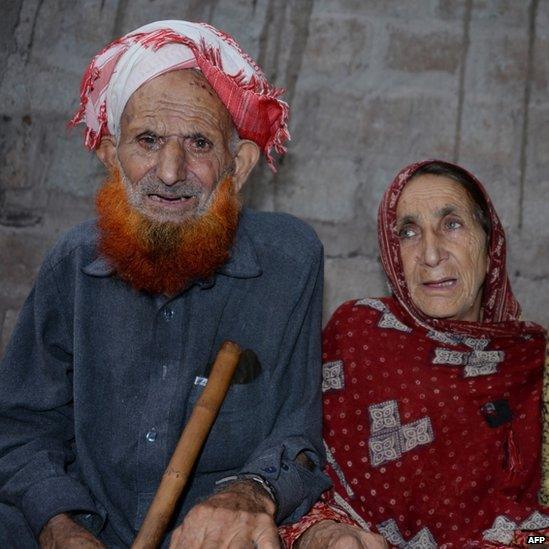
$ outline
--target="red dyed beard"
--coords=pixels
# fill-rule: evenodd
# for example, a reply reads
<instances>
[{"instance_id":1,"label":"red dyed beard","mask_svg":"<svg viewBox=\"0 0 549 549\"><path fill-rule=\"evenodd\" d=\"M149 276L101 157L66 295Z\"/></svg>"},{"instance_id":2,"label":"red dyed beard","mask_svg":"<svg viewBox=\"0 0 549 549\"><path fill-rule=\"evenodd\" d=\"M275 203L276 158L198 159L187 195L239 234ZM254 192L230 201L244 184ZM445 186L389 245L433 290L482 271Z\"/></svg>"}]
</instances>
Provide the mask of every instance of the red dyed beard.
<instances>
[{"instance_id":1,"label":"red dyed beard","mask_svg":"<svg viewBox=\"0 0 549 549\"><path fill-rule=\"evenodd\" d=\"M210 278L217 269L229 259L229 251L234 240L238 223L240 204L233 187L231 176L223 179L214 192L212 203L206 212L199 217L191 218L180 223L166 222L156 222L146 217L130 206L119 171L115 170L98 191L96 199L100 235L99 250L115 268L118 276L136 289L154 294L175 295L189 285L193 280Z\"/></svg>"}]
</instances>

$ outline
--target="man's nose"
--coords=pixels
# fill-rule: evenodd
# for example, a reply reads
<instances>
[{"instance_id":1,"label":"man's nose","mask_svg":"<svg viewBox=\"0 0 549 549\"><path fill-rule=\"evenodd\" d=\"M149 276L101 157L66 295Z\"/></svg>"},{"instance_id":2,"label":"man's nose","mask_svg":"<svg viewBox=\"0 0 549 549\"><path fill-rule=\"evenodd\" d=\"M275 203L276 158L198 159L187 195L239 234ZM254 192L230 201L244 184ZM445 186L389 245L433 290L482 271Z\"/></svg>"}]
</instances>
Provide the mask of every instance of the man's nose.
<instances>
[{"instance_id":1,"label":"man's nose","mask_svg":"<svg viewBox=\"0 0 549 549\"><path fill-rule=\"evenodd\" d=\"M446 254L441 240L436 233L430 231L426 231L423 236L422 241L421 256L420 260L426 265L430 267L435 267L445 258Z\"/></svg>"},{"instance_id":2,"label":"man's nose","mask_svg":"<svg viewBox=\"0 0 549 549\"><path fill-rule=\"evenodd\" d=\"M156 169L156 175L167 185L172 185L186 178L186 166L187 162L184 144L175 139L169 139L162 148L159 153Z\"/></svg>"}]
</instances>

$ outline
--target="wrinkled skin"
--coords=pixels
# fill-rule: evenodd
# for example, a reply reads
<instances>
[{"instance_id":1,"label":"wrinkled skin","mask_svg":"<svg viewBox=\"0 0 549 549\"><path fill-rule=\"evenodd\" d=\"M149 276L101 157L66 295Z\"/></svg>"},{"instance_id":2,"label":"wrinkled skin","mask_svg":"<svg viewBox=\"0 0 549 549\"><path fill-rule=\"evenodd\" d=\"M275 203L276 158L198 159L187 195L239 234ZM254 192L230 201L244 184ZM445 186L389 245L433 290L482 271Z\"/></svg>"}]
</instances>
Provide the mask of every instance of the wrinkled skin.
<instances>
[{"instance_id":1,"label":"wrinkled skin","mask_svg":"<svg viewBox=\"0 0 549 549\"><path fill-rule=\"evenodd\" d=\"M487 237L474 213L474 205L466 190L458 183L444 176L421 174L407 183L397 203L397 231L400 241L400 254L406 282L412 300L416 307L426 315L433 318L467 321L478 321L480 316L482 289L488 266L487 251Z\"/></svg>"},{"instance_id":2,"label":"wrinkled skin","mask_svg":"<svg viewBox=\"0 0 549 549\"><path fill-rule=\"evenodd\" d=\"M110 170L117 168L122 175L130 205L153 221L179 223L204 213L210 205L213 192L225 175L232 173L236 191L239 191L259 157L259 149L255 143L243 139L234 144L236 150L231 151L232 122L228 111L199 71L188 69L165 73L143 84L129 99L121 118L119 143L111 136L104 137L96 154Z\"/></svg>"},{"instance_id":3,"label":"wrinkled skin","mask_svg":"<svg viewBox=\"0 0 549 549\"><path fill-rule=\"evenodd\" d=\"M233 128L229 113L199 71L188 69L165 73L144 84L131 96L122 115L119 141L113 136L103 136L96 154L109 171L120 170L131 206L154 222L182 224L189 219L198 217L208 209L217 186L227 174L231 174L234 190L239 192L259 158L260 150L254 142L246 140L230 141ZM174 533L172 547L239 547L220 543L220 534L236 536L235 525L246 524L245 533L237 536L237 540L250 548L254 539L275 540L260 546L269 549L278 547L276 527L273 520L274 504L266 494L253 498L243 489L236 487L224 495L215 494L190 510L184 522ZM52 518L41 532L40 541L47 548L104 547L91 534L72 521L68 515L60 514Z\"/></svg>"},{"instance_id":4,"label":"wrinkled skin","mask_svg":"<svg viewBox=\"0 0 549 549\"><path fill-rule=\"evenodd\" d=\"M243 481L230 484L226 489L210 497L202 503L196 505L186 516L183 522L172 534L170 549L249 549L253 547L260 549L279 549L280 545L277 528L274 520L275 506L265 490L253 481Z\"/></svg>"},{"instance_id":5,"label":"wrinkled skin","mask_svg":"<svg viewBox=\"0 0 549 549\"><path fill-rule=\"evenodd\" d=\"M105 546L88 531L76 523L66 514L59 514L50 519L43 529L40 535L39 540L40 547L44 549L104 549Z\"/></svg>"},{"instance_id":6,"label":"wrinkled skin","mask_svg":"<svg viewBox=\"0 0 549 549\"><path fill-rule=\"evenodd\" d=\"M358 527L339 523L329 520L324 520L312 526L302 534L296 547L298 549L316 549L320 548L327 549L388 549L388 544L382 536L365 531Z\"/></svg>"}]
</instances>

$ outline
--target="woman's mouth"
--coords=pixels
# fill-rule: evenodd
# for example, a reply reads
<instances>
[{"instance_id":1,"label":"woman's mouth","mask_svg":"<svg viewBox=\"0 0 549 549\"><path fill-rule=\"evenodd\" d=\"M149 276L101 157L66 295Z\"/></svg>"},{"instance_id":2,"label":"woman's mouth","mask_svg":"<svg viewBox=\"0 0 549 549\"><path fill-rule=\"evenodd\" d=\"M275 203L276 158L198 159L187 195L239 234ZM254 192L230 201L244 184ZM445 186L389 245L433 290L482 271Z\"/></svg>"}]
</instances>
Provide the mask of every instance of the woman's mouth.
<instances>
[{"instance_id":1,"label":"woman's mouth","mask_svg":"<svg viewBox=\"0 0 549 549\"><path fill-rule=\"evenodd\" d=\"M449 290L454 288L457 284L457 279L449 277L447 278L443 278L436 280L430 280L422 283L423 287L428 290Z\"/></svg>"}]
</instances>

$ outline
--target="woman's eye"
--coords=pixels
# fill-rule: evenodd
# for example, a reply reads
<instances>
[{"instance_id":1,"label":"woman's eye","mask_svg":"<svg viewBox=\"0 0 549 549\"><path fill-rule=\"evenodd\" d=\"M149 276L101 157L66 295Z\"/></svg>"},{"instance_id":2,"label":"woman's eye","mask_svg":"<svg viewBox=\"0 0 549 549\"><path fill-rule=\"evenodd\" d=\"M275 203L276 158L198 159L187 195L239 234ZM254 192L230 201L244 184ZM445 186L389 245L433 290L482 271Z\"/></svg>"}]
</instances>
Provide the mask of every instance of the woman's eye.
<instances>
[{"instance_id":1,"label":"woman's eye","mask_svg":"<svg viewBox=\"0 0 549 549\"><path fill-rule=\"evenodd\" d=\"M463 223L462 225L461 221L453 219L452 219L445 221L445 225L447 229L454 230L459 228L462 227Z\"/></svg>"},{"instance_id":2,"label":"woman's eye","mask_svg":"<svg viewBox=\"0 0 549 549\"><path fill-rule=\"evenodd\" d=\"M412 238L412 237L416 235L416 230L412 227L407 226L409 227L404 227L399 230L398 234L399 238L404 239Z\"/></svg>"}]
</instances>

